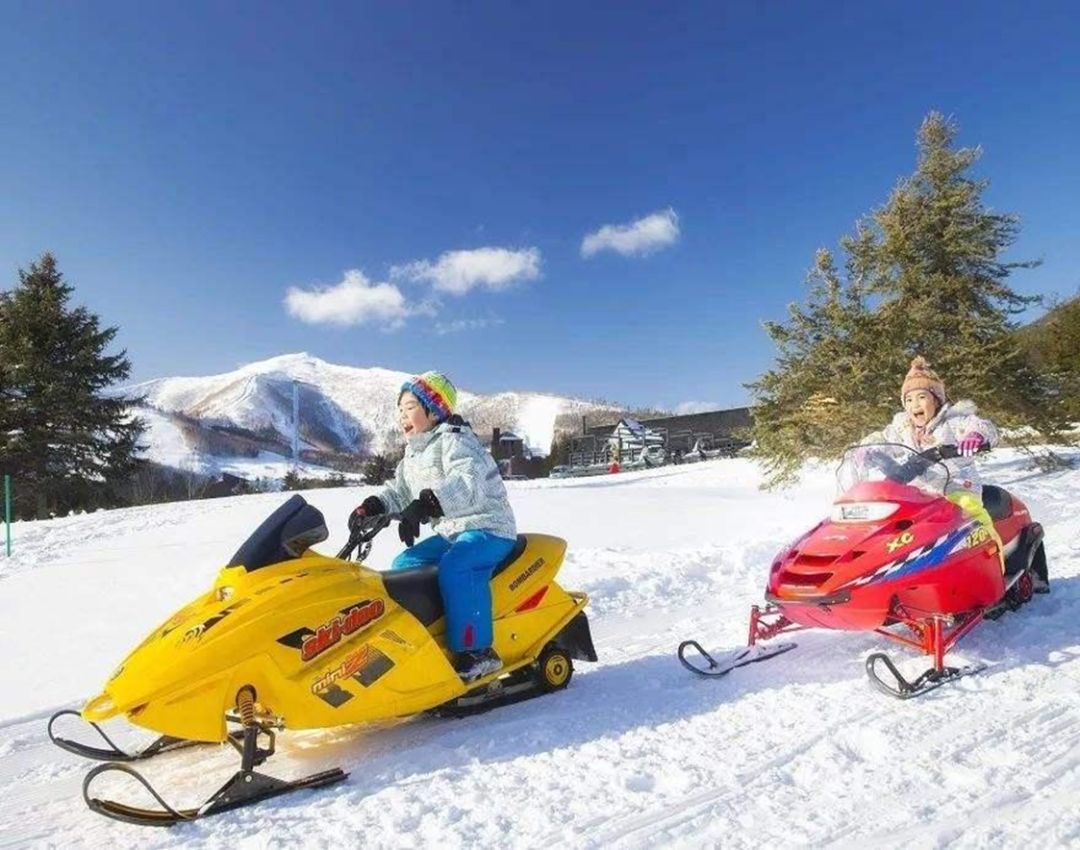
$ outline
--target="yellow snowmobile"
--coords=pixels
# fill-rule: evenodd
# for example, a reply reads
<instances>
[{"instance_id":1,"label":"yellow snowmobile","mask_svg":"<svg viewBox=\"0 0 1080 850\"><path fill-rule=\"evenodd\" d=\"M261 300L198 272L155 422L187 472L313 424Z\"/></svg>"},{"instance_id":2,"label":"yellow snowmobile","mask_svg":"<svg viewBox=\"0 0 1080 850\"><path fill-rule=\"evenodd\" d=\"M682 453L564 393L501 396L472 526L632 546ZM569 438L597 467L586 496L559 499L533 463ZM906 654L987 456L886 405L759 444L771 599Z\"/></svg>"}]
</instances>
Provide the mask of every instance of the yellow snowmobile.
<instances>
[{"instance_id":1,"label":"yellow snowmobile","mask_svg":"<svg viewBox=\"0 0 1080 850\"><path fill-rule=\"evenodd\" d=\"M597 661L585 612L586 594L565 591L554 581L567 548L564 540L539 534L520 535L513 551L493 572L494 648L505 663L501 670L466 684L455 673L445 648L443 611L436 566L382 573L348 560L355 549L358 563L368 555L373 538L396 517L383 515L362 520L335 559L309 548L329 536L322 513L295 494L261 524L220 572L211 589L172 615L133 651L81 713L107 744L95 747L56 735L54 725L60 717L81 714L67 709L49 720L49 735L56 744L76 754L110 762L93 768L84 779L83 796L92 811L136 824L169 825L234 808L300 788L319 787L341 781L348 775L339 768L289 782L253 770L274 752L275 730L322 728L386 719L432 710L440 714L466 715L567 687L575 660ZM199 808L178 810L168 805L139 773L125 763L201 742L230 742L242 756L240 770ZM93 779L109 770L126 772L143 784L163 808L145 809L89 796ZM132 723L162 735L139 753L118 748L97 724L121 714Z\"/></svg>"}]
</instances>

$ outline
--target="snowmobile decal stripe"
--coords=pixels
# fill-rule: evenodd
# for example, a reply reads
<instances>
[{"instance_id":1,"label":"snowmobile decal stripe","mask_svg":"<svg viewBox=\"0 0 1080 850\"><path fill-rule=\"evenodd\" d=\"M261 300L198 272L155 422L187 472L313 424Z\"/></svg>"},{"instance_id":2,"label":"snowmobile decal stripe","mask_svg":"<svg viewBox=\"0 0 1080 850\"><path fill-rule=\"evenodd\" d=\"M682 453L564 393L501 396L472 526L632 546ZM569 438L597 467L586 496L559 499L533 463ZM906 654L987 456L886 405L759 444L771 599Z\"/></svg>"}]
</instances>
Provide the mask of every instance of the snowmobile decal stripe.
<instances>
[{"instance_id":1,"label":"snowmobile decal stripe","mask_svg":"<svg viewBox=\"0 0 1080 850\"><path fill-rule=\"evenodd\" d=\"M978 526L978 522L972 522L938 538L932 543L926 544L898 558L883 565L871 574L862 577L851 583L850 586L861 586L879 581L887 578L891 579L899 576L911 574L938 564L955 551L958 544L962 544L974 528Z\"/></svg>"},{"instance_id":2,"label":"snowmobile decal stripe","mask_svg":"<svg viewBox=\"0 0 1080 850\"><path fill-rule=\"evenodd\" d=\"M277 639L277 642L292 649L301 650L304 641L309 637L316 633L308 627L302 627Z\"/></svg>"},{"instance_id":3,"label":"snowmobile decal stripe","mask_svg":"<svg viewBox=\"0 0 1080 850\"><path fill-rule=\"evenodd\" d=\"M939 564L954 551L956 544L965 540L972 529L972 525L965 525L949 534L940 537L932 545L921 550L883 574L876 576L875 581L887 577L891 579L912 574Z\"/></svg>"},{"instance_id":4,"label":"snowmobile decal stripe","mask_svg":"<svg viewBox=\"0 0 1080 850\"><path fill-rule=\"evenodd\" d=\"M336 684L333 684L328 688L315 694L330 705L335 708L339 707L353 698L353 695Z\"/></svg>"},{"instance_id":5,"label":"snowmobile decal stripe","mask_svg":"<svg viewBox=\"0 0 1080 850\"><path fill-rule=\"evenodd\" d=\"M365 687L369 687L394 667L394 662L387 656L371 646L370 651L370 657L352 678Z\"/></svg>"}]
</instances>

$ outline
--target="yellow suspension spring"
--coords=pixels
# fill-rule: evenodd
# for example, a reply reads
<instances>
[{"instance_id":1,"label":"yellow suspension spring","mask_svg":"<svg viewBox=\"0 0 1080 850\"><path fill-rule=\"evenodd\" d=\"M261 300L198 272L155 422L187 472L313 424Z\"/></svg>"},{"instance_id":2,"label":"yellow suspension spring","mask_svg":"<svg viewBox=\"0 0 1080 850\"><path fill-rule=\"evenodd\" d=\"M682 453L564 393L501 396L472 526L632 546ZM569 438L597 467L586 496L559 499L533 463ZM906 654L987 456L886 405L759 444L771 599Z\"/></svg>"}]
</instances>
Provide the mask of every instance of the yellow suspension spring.
<instances>
[{"instance_id":1,"label":"yellow suspension spring","mask_svg":"<svg viewBox=\"0 0 1080 850\"><path fill-rule=\"evenodd\" d=\"M237 692L237 706L241 721L244 727L250 727L255 725L255 690L251 685L246 685Z\"/></svg>"}]
</instances>

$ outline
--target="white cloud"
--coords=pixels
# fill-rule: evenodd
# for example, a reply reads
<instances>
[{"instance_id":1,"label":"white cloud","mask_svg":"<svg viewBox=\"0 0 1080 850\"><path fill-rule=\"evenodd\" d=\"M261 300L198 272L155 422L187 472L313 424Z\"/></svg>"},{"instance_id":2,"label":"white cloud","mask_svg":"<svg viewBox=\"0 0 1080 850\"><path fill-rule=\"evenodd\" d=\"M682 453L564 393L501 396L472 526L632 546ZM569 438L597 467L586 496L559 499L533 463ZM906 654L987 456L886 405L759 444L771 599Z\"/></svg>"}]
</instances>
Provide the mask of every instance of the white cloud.
<instances>
[{"instance_id":1,"label":"white cloud","mask_svg":"<svg viewBox=\"0 0 1080 850\"><path fill-rule=\"evenodd\" d=\"M680 403L675 407L674 412L677 415L685 415L712 411L721 409L721 405L715 402L691 400Z\"/></svg>"},{"instance_id":2,"label":"white cloud","mask_svg":"<svg viewBox=\"0 0 1080 850\"><path fill-rule=\"evenodd\" d=\"M445 252L434 262L422 260L391 268L391 276L419 282L430 282L436 291L462 296L474 288L480 287L495 291L507 289L519 282L537 279L540 275L541 254L537 248L511 250L502 248L487 247L476 249Z\"/></svg>"},{"instance_id":3,"label":"white cloud","mask_svg":"<svg viewBox=\"0 0 1080 850\"><path fill-rule=\"evenodd\" d=\"M475 330L480 330L489 327L501 325L505 323L503 319L496 317L488 318L462 319L453 320L448 322L435 322L435 330L438 335L443 335Z\"/></svg>"},{"instance_id":4,"label":"white cloud","mask_svg":"<svg viewBox=\"0 0 1080 850\"><path fill-rule=\"evenodd\" d=\"M286 310L292 316L308 324L331 324L345 326L382 322L387 330L399 328L408 316L416 312L429 312L432 307L423 305L418 308L410 308L398 287L389 283L372 283L359 269L345 271L343 281L331 286L318 286L308 289L290 286L284 300Z\"/></svg>"},{"instance_id":5,"label":"white cloud","mask_svg":"<svg viewBox=\"0 0 1080 850\"><path fill-rule=\"evenodd\" d=\"M678 214L671 208L651 214L628 224L612 225L605 225L598 230L585 236L581 245L581 256L588 258L602 251L609 250L625 256L644 256L655 252L674 243L680 236Z\"/></svg>"}]
</instances>

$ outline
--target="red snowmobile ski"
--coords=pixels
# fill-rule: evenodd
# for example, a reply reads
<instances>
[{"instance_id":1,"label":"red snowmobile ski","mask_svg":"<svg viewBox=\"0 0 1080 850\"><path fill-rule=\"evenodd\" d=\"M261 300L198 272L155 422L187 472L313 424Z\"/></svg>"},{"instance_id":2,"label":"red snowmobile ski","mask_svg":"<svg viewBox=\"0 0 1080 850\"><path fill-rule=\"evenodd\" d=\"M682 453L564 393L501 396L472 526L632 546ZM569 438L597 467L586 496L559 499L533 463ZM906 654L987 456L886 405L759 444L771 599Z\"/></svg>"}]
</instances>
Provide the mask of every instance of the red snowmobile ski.
<instances>
[{"instance_id":1,"label":"red snowmobile ski","mask_svg":"<svg viewBox=\"0 0 1080 850\"><path fill-rule=\"evenodd\" d=\"M874 686L899 699L915 697L982 667L950 667L943 662L946 653L984 618L994 618L1029 601L1036 592L1050 592L1042 529L1019 499L997 486L983 486L983 502L1004 545L1004 573L997 543L988 530L945 497L950 473L942 461L957 456L955 446L940 446L920 453L900 444L875 444L849 448L837 473L839 493L829 517L778 554L771 566L765 596L767 604L751 608L748 646L759 652L734 654L731 664L710 657L694 640L681 643L677 655L685 667L703 676L720 676L737 666L766 659L793 648L794 644L759 644L783 634L807 628L870 631L931 656L934 665L910 682L884 653L873 653L866 660L866 670ZM698 666L685 656L692 649L704 657L709 667Z\"/></svg>"}]
</instances>

